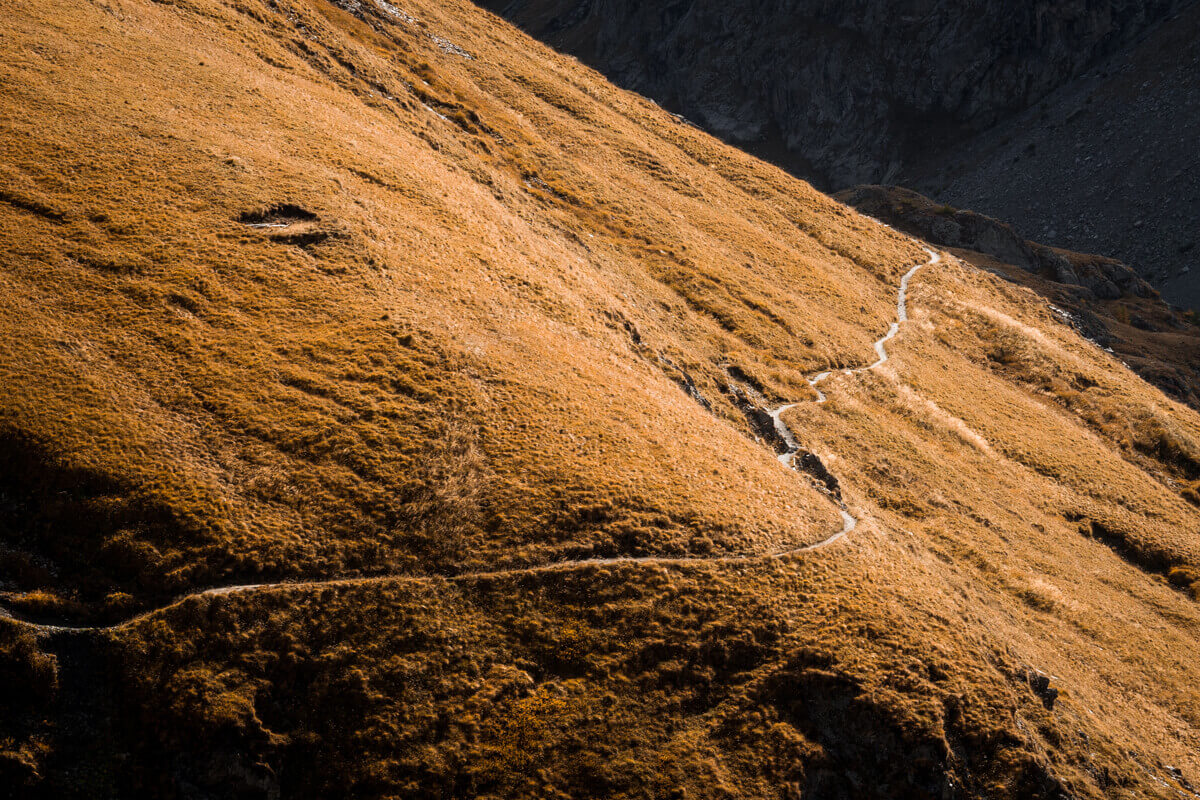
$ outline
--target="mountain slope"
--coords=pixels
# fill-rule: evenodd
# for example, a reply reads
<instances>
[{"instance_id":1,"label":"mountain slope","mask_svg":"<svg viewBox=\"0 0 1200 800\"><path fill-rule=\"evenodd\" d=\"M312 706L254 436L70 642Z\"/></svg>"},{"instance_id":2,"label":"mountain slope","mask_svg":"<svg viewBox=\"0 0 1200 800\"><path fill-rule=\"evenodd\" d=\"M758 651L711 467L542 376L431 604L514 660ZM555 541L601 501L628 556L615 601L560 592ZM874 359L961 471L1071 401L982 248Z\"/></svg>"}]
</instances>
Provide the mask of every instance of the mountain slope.
<instances>
[{"instance_id":1,"label":"mountain slope","mask_svg":"<svg viewBox=\"0 0 1200 800\"><path fill-rule=\"evenodd\" d=\"M1193 143L1200 132L1200 87L1195 80L1200 64L1200 5L1192 4L1132 47L1120 50L1033 107L980 136L961 141L906 171L905 178L945 202L965 204L1015 223L1029 235L1057 246L1114 256L1132 265L1173 303L1190 308L1200 307L1195 227L1200 213L1200 175Z\"/></svg>"},{"instance_id":2,"label":"mountain slope","mask_svg":"<svg viewBox=\"0 0 1200 800\"><path fill-rule=\"evenodd\" d=\"M1200 385L1200 331L1196 331L1194 315L1183 315L1161 300L1158 293L1124 264L1108 258L1051 248L1022 238L1011 226L983 215L938 204L914 192L898 187L863 186L837 193L836 197L857 209L935 245L953 248L953 252L971 263L1029 287L1051 301L1088 338L1111 351L1129 367L1168 394L1196 408L1200 405L1195 389Z\"/></svg>"},{"instance_id":3,"label":"mountain slope","mask_svg":"<svg viewBox=\"0 0 1200 800\"><path fill-rule=\"evenodd\" d=\"M1103 57L1129 46L1178 10L1194 4L1188 0L1141 2L1094 0L1073 3L929 2L854 2L743 0L734 4L689 0L664 6L618 0L488 0L483 4L550 44L580 57L622 86L647 94L727 140L752 147L797 173L839 190L855 184L893 180L898 171L924 156L935 162L941 150L1029 107L1083 73Z\"/></svg>"},{"instance_id":4,"label":"mountain slope","mask_svg":"<svg viewBox=\"0 0 1200 800\"><path fill-rule=\"evenodd\" d=\"M0 732L0 770L15 796L431 796L1177 796L1200 771L1196 652L1198 631L1200 420L1065 326L1040 298L949 258L915 272L886 362L865 371L897 316L901 276L930 259L921 247L766 165L724 146L464 2L74 0L61 8L19 1L0 23L0 227L5 301L0 312L0 574L5 582L0 658L9 709ZM785 467L771 411L805 452Z\"/></svg>"},{"instance_id":5,"label":"mountain slope","mask_svg":"<svg viewBox=\"0 0 1200 800\"><path fill-rule=\"evenodd\" d=\"M895 183L913 187L938 200L1005 219L1040 242L1123 260L1176 304L1192 308L1198 301L1194 232L1200 199L1193 143L1200 132L1197 74L1200 4L1193 2L955 3L933 2L784 3L766 0L720 3L691 0L664 5L615 0L490 0L484 3L553 46L574 54L624 87L647 94L704 128L827 188L840 191L861 183Z\"/></svg>"}]
</instances>

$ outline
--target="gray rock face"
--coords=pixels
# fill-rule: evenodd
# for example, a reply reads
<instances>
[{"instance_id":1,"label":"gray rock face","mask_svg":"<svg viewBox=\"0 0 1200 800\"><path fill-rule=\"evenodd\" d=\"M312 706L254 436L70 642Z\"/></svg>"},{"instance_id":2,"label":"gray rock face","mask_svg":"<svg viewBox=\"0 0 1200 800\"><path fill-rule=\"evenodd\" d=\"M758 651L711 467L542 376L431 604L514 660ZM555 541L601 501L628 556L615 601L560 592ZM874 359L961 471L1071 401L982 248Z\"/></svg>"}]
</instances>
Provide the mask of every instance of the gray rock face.
<instances>
[{"instance_id":1,"label":"gray rock face","mask_svg":"<svg viewBox=\"0 0 1200 800\"><path fill-rule=\"evenodd\" d=\"M1057 90L1034 106L981 133L907 166L901 181L948 204L963 205L1013 223L1030 237L1066 249L1110 255L1132 266L1174 304L1200 309L1200 278L1196 242L1200 224L1200 65L1200 4L1193 5L1139 41L1097 64L1082 77Z\"/></svg>"},{"instance_id":2,"label":"gray rock face","mask_svg":"<svg viewBox=\"0 0 1200 800\"><path fill-rule=\"evenodd\" d=\"M642 3L631 0L483 0L482 4L518 23L532 34L598 68L621 85L647 95L716 134L768 157L827 188L885 181L899 173L904 164L986 128L1027 107L1087 69L1090 64L1136 39L1155 23L1195 0L1076 0L1011 3L998 0L739 0L733 3L708 0Z\"/></svg>"}]
</instances>

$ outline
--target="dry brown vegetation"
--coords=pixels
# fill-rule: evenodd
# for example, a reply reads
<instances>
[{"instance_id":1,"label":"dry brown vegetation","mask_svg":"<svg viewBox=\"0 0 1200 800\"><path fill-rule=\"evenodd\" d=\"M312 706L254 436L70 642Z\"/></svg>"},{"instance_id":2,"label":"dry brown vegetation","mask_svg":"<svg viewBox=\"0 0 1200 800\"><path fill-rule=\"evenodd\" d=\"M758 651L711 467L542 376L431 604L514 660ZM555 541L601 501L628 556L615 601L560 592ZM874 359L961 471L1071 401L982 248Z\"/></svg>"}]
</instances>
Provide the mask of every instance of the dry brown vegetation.
<instances>
[{"instance_id":1,"label":"dry brown vegetation","mask_svg":"<svg viewBox=\"0 0 1200 800\"><path fill-rule=\"evenodd\" d=\"M1125 264L1110 258L1049 247L1024 239L1011 226L982 215L938 204L915 192L898 186L863 186L837 193L838 198L911 234L945 247L971 264L1003 276L1046 297L1069 316L1071 323L1086 337L1107 348L1133 370L1174 398L1200 409L1200 329L1192 312L1180 312L1161 299L1156 291Z\"/></svg>"},{"instance_id":2,"label":"dry brown vegetation","mask_svg":"<svg viewBox=\"0 0 1200 800\"><path fill-rule=\"evenodd\" d=\"M75 0L59 5L20 0L0 23L0 568L8 608L33 619L115 621L209 585L384 575L387 579L195 597L106 632L47 634L0 619L0 676L15 699L0 731L4 786L13 796L300 797L1177 797L1200 778L1200 609L1194 596L1200 565L1200 419L1075 333L1035 295L953 259L914 278L906 323L883 368L822 383L830 401L786 412L795 436L834 472L860 527L836 546L788 559L704 562L706 555L766 555L822 540L840 525L836 508L804 475L781 467L727 390L733 376L773 402L812 400L805 374L864 363L894 315L898 277L925 257L919 246L688 126L466 3L297 0ZM625 554L698 560L467 577L475 572Z\"/></svg>"}]
</instances>

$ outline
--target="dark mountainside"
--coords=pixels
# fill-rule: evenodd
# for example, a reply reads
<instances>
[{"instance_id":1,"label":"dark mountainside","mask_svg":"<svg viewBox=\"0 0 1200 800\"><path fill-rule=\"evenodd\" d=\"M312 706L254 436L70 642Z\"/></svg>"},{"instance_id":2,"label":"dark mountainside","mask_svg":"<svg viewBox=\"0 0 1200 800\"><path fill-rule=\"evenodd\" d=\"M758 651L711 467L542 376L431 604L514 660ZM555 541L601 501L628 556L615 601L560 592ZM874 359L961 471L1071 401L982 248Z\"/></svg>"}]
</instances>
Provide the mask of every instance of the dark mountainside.
<instances>
[{"instance_id":1,"label":"dark mountainside","mask_svg":"<svg viewBox=\"0 0 1200 800\"><path fill-rule=\"evenodd\" d=\"M1186 232L1198 216L1194 143L1200 113L1195 88L1198 6L1193 0L1052 3L808 2L803 4L748 0L733 5L693 0L666 5L610 0L485 0L483 4L605 73L618 84L647 95L706 129L831 191L869 182L913 185L933 197L998 217L1048 244L1115 257L1132 265L1177 304L1196 304L1187 269L1196 256Z\"/></svg>"},{"instance_id":2,"label":"dark mountainside","mask_svg":"<svg viewBox=\"0 0 1200 800\"><path fill-rule=\"evenodd\" d=\"M1194 5L1134 47L1120 52L1029 110L912 168L913 184L946 203L968 206L1016 224L1026 235L1064 247L1115 256L1134 266L1175 304L1200 308L1200 251L1196 250L1200 209L1200 180L1196 144L1200 135L1200 5Z\"/></svg>"}]
</instances>

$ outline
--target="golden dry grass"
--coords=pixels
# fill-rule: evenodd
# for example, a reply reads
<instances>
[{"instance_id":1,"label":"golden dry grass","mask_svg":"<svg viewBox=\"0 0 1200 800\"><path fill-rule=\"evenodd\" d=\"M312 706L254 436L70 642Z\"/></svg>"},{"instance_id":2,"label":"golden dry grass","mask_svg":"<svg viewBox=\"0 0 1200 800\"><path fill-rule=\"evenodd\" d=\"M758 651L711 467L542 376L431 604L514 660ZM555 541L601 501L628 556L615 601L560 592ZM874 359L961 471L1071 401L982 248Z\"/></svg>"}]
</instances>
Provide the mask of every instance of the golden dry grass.
<instances>
[{"instance_id":1,"label":"golden dry grass","mask_svg":"<svg viewBox=\"0 0 1200 800\"><path fill-rule=\"evenodd\" d=\"M465 3L443 0L394 5L316 0L74 0L58 7L19 0L0 21L0 382L0 567L12 607L32 614L117 619L208 584L383 574L413 579L201 598L101 636L51 639L60 665L23 640L4 651L4 665L44 692L34 711L8 725L0 764L27 792L175 796L185 783L222 796L536 796L1172 796L1200 774L1197 575L1200 420L1063 325L1037 296L954 261L918 272L891 362L871 373L830 378L826 405L800 404L785 419L836 475L860 528L838 546L782 561L627 566L449 581L435 576L599 556L767 554L823 539L840 525L835 507L800 474L782 469L725 391L730 372L747 375L772 402L812 400L805 374L863 363L895 314L895 284L924 251L774 169L716 142ZM107 720L102 747L83 748L62 715L83 697L115 703L86 718ZM1051 710L1034 690L1038 669L1061 694ZM690 380L709 408L682 390Z\"/></svg>"}]
</instances>

